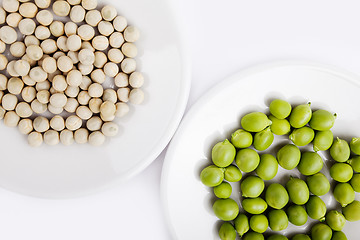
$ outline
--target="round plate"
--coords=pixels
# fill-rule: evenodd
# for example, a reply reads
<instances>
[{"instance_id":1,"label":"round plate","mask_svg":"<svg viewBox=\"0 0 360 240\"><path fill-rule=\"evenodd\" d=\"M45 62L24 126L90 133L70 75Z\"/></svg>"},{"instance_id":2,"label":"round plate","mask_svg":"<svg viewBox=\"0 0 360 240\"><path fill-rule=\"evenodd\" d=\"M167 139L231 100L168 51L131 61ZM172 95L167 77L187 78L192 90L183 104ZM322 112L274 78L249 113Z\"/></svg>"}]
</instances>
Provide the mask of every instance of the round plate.
<instances>
[{"instance_id":1,"label":"round plate","mask_svg":"<svg viewBox=\"0 0 360 240\"><path fill-rule=\"evenodd\" d=\"M120 130L119 136L108 140L103 147L93 147L88 144L83 145L75 144L69 147L59 145L54 147L44 145L39 148L32 148L28 146L26 137L20 134L16 129L8 128L1 122L0 127L0 142L2 153L0 160L0 185L5 188L20 193L39 197L54 198L67 198L96 192L120 181L128 179L138 173L150 164L161 152L170 140L180 121L186 106L190 85L189 64L184 55L182 38L178 30L177 19L174 14L174 1L162 0L121 0L119 1L99 1L99 5L111 4L117 8L119 15L125 16L128 20L129 25L135 25L140 29L141 38L136 44L139 49L139 54L136 58L139 70L144 73L146 82L142 89L145 91L145 102L140 105L130 105L130 113L125 117L119 120Z\"/></svg>"},{"instance_id":2,"label":"round plate","mask_svg":"<svg viewBox=\"0 0 360 240\"><path fill-rule=\"evenodd\" d=\"M229 137L231 133L240 127L240 117L251 111L258 111L267 112L269 103L272 99L279 98L287 100L294 105L311 102L312 109L322 108L337 113L337 118L333 129L334 135L349 140L354 136L360 136L360 111L359 107L360 77L332 67L315 64L291 63L275 63L249 69L241 72L220 83L199 100L186 115L172 141L166 154L162 178L162 199L170 229L175 239L183 240L192 239L218 239L218 229L221 223L214 214L212 210L212 205L215 200L212 190L201 183L199 176L202 169L211 164L211 150L214 144ZM301 177L297 170L287 171L279 167L278 176L272 181L285 183L290 175ZM348 235L348 239L356 239L360 223L352 222L347 222L344 232ZM288 228L281 233L291 237L295 233L305 232L309 230L311 223L299 228L289 224ZM340 209L330 192L322 197L329 209ZM233 188L233 193L231 197L240 204L239 184L234 183ZM322 171L329 177L328 165L332 163L326 160L330 157L325 153L321 153L326 162ZM273 145L278 145L279 141L283 144L287 139L277 136ZM308 223L315 222L309 218ZM270 154L275 152L269 150Z\"/></svg>"}]
</instances>

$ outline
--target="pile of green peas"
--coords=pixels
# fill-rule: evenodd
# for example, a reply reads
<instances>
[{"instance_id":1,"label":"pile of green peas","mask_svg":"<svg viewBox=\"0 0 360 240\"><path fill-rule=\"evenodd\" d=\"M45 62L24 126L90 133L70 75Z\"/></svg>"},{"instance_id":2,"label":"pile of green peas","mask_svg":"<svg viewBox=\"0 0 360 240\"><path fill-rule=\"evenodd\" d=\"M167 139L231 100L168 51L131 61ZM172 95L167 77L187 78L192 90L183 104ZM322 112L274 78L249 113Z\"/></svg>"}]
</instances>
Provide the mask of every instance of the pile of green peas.
<instances>
[{"instance_id":1,"label":"pile of green peas","mask_svg":"<svg viewBox=\"0 0 360 240\"><path fill-rule=\"evenodd\" d=\"M208 187L212 187L217 200L213 203L213 211L220 220L224 221L219 230L219 236L221 240L235 240L238 234L244 240L272 240L286 240L290 238L276 232L284 230L288 227L289 222L296 226L305 225L309 217L318 221L307 234L295 234L290 240L347 240L346 236L342 231L346 221L360 221L360 202L355 200L355 192L360 192L360 138L353 138L349 144L345 139L335 138L331 130L337 115L321 109L313 112L309 104L296 105L293 109L289 102L279 99L275 99L270 103L268 116L261 112L251 112L241 118L241 129L236 130L230 138L216 144L212 150L212 164L201 171L200 178L202 183ZM328 210L321 197L330 191L330 183L326 176L320 172L325 164L317 151L329 151L333 164L330 168L330 175L336 183L333 193L336 200L341 205L342 211ZM280 183L272 182L266 187L265 182L273 179L277 174L279 166L287 170L297 169L305 177L305 181L299 178L289 176L287 183L283 187ZM258 153L269 148L274 143L274 134L288 136L292 143L281 146L275 156L267 153ZM242 212L237 201L231 198L232 190L231 182L240 182ZM314 151L301 151L299 147L305 146L311 144ZM244 173L248 175L243 178Z\"/></svg>"}]
</instances>

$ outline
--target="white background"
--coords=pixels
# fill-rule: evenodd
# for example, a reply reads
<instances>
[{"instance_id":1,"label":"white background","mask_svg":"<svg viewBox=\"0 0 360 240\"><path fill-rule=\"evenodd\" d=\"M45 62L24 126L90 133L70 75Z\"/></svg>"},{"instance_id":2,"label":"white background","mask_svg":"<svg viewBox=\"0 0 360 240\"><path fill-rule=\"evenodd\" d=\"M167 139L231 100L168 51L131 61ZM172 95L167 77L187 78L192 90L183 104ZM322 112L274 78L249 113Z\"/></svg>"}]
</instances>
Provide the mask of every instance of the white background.
<instances>
[{"instance_id":1,"label":"white background","mask_svg":"<svg viewBox=\"0 0 360 240\"><path fill-rule=\"evenodd\" d=\"M189 51L192 57L192 86L188 106L190 106L212 86L226 77L248 66L275 60L303 60L331 64L360 74L360 2L356 0L303 0L299 1L279 0L222 0L181 0L179 11L184 21L183 30L189 45ZM0 238L8 240L64 240L85 240L146 239L169 240L171 236L167 229L161 206L160 191L161 170L164 158L164 153L144 171L133 179L108 191L94 195L75 199L61 200L47 200L23 196L0 189ZM325 87L318 91L327 91Z\"/></svg>"}]
</instances>

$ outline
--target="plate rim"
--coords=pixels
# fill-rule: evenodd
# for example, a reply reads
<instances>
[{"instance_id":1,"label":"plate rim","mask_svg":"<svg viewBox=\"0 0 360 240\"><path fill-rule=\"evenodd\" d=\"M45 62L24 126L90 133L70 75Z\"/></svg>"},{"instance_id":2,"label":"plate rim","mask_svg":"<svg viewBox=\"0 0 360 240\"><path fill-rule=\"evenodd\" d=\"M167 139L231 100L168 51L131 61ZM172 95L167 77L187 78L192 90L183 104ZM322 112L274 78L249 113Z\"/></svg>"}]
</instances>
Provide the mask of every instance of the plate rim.
<instances>
[{"instance_id":1,"label":"plate rim","mask_svg":"<svg viewBox=\"0 0 360 240\"><path fill-rule=\"evenodd\" d=\"M272 69L292 66L293 67L304 67L316 69L323 71L329 72L336 75L344 77L356 84L360 85L360 75L354 73L343 68L328 64L312 61L290 60L286 60L284 61L274 61L253 65L240 70L229 76L224 78L219 82L215 84L192 104L190 108L185 114L178 128L170 142L167 150L165 154L164 161L161 173L160 190L160 196L162 204L163 214L165 218L167 227L171 235L175 239L179 239L173 223L171 221L171 216L169 206L167 199L168 194L167 189L167 179L169 176L169 172L172 161L176 151L176 146L178 143L181 136L182 129L188 126L191 121L191 116L215 93L219 91L219 87L226 84L230 85L237 81L243 81L246 77L254 74Z\"/></svg>"}]
</instances>

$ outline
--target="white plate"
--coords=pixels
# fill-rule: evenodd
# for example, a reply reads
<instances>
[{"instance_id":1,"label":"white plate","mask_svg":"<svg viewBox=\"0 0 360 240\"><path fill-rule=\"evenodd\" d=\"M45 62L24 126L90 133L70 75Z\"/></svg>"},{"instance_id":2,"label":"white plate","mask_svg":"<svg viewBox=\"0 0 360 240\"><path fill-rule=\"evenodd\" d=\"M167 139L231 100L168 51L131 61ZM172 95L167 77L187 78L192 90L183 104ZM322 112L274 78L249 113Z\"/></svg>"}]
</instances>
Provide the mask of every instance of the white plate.
<instances>
[{"instance_id":1,"label":"white plate","mask_svg":"<svg viewBox=\"0 0 360 240\"><path fill-rule=\"evenodd\" d=\"M311 100L313 109L322 108L335 112L338 116L333 130L334 134L348 140L353 136L360 136L360 96L360 77L332 67L315 64L307 64L295 62L288 63L275 63L249 69L241 72L218 84L197 102L186 115L172 141L166 154L162 178L162 199L170 229L175 239L183 240L200 239L218 239L218 229L220 222L213 213L212 206L215 199L211 189L203 185L199 178L201 170L206 166L211 164L210 156L212 145L230 136L232 132L240 127L239 119L246 113L253 111L266 111L271 99L278 98L286 99L293 104L305 103ZM357 233L360 223L353 223L347 222L344 230L349 239L358 239ZM290 224L288 229L282 233L291 237L293 233L304 232L310 228L308 226L296 228ZM299 176L298 170L288 171L279 169L279 173L274 181L285 181L284 174ZM339 207L330 193L322 197L330 209ZM233 192L232 196L239 204L239 184L233 184ZM322 171L329 176L328 169L324 167ZM285 139L277 137L283 144ZM323 153L323 158L328 159L327 155Z\"/></svg>"},{"instance_id":2,"label":"white plate","mask_svg":"<svg viewBox=\"0 0 360 240\"><path fill-rule=\"evenodd\" d=\"M125 16L130 24L139 27L141 34L141 38L136 44L139 49L139 55L136 59L140 70L144 73L146 82L143 88L146 94L145 102L138 106L130 105L130 114L119 121L121 128L120 136L107 141L104 147L92 147L87 144L82 146L75 144L70 147L61 146L51 147L45 145L39 148L30 148L26 141L26 137L21 135L16 129L10 129L0 122L0 144L2 153L0 159L0 185L5 188L20 193L39 197L56 198L72 197L92 193L110 186L117 182L125 180L137 174L151 163L165 147L170 140L180 121L186 106L190 86L189 63L185 57L182 38L178 29L178 24L174 9L174 2L166 0L126 0L108 1L99 1L99 5L111 4L117 8L119 14Z\"/></svg>"}]
</instances>

